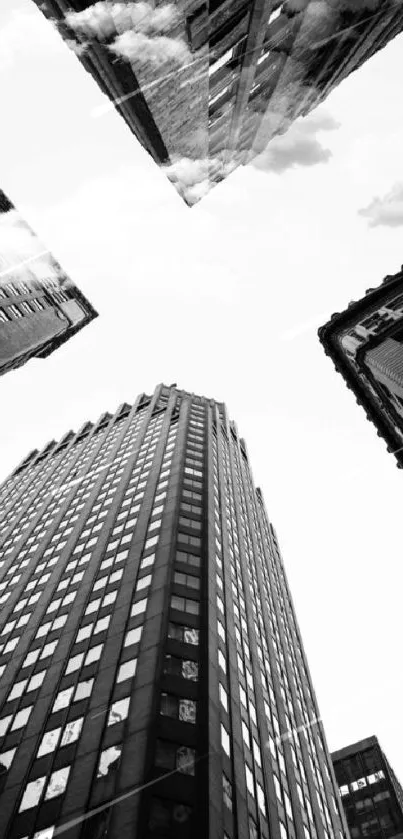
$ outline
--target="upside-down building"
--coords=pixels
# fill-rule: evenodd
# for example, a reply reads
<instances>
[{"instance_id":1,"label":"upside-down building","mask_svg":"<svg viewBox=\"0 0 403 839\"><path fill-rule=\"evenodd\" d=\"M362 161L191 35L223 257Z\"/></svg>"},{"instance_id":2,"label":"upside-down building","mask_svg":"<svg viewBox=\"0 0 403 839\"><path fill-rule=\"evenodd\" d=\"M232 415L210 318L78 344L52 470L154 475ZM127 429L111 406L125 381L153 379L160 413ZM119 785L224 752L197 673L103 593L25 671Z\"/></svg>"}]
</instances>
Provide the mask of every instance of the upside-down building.
<instances>
[{"instance_id":1,"label":"upside-down building","mask_svg":"<svg viewBox=\"0 0 403 839\"><path fill-rule=\"evenodd\" d=\"M273 137L285 132L298 117L306 115L326 98L335 87L403 30L403 9L399 0L233 0L188 0L182 3L116 2L112 0L34 0L41 10L57 28L144 147L167 174L187 203L194 204L239 165L248 162L265 149Z\"/></svg>"}]
</instances>

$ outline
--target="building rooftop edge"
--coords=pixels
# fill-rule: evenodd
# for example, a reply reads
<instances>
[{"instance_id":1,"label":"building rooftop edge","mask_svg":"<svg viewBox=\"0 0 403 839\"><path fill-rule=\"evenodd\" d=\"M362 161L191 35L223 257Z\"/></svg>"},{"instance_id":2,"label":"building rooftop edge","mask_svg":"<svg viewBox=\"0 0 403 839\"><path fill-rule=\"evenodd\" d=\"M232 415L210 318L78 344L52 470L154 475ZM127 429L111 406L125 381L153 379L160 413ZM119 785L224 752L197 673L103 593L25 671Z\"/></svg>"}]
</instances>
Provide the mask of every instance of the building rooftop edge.
<instances>
[{"instance_id":1,"label":"building rooftop edge","mask_svg":"<svg viewBox=\"0 0 403 839\"><path fill-rule=\"evenodd\" d=\"M379 746L379 742L375 734L333 752L331 752L331 756L333 763L336 761L342 760L355 754L355 753L363 751L373 746Z\"/></svg>"},{"instance_id":2,"label":"building rooftop edge","mask_svg":"<svg viewBox=\"0 0 403 839\"><path fill-rule=\"evenodd\" d=\"M333 350L333 340L335 336L337 328L345 324L354 317L355 314L367 307L369 303L376 303L378 298L382 298L386 292L391 289L393 285L403 281L403 264L399 272L393 275L386 275L379 286L375 288L367 289L363 297L355 301L351 301L343 312L335 312L326 323L319 327L317 332L319 339L323 346Z\"/></svg>"}]
</instances>

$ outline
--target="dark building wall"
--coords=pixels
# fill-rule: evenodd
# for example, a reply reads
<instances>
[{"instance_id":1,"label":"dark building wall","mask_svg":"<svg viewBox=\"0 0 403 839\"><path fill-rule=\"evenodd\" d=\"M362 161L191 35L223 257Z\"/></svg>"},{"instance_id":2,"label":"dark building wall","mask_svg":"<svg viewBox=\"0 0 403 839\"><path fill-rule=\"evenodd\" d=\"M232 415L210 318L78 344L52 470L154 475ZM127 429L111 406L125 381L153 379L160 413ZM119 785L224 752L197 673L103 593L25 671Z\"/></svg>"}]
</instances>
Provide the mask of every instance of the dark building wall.
<instances>
[{"instance_id":1,"label":"dark building wall","mask_svg":"<svg viewBox=\"0 0 403 839\"><path fill-rule=\"evenodd\" d=\"M367 417L375 425L378 435L383 437L387 444L388 451L394 454L399 468L403 466L402 446L403 436L403 425L400 406L396 409L393 395L380 385L367 360L372 350L376 350L389 339L401 333L403 317L403 270L394 275L388 275L377 288L367 290L366 294L359 300L351 303L344 311L334 314L330 320L318 330L319 338L327 355L331 357L337 371L343 375L347 385L355 394L357 403L364 407Z\"/></svg>"},{"instance_id":2,"label":"dark building wall","mask_svg":"<svg viewBox=\"0 0 403 839\"><path fill-rule=\"evenodd\" d=\"M339 786L350 834L352 839L359 839L370 836L374 839L400 839L403 835L403 798L402 789L375 737L370 737L365 740L334 753L332 756L336 778Z\"/></svg>"}]
</instances>

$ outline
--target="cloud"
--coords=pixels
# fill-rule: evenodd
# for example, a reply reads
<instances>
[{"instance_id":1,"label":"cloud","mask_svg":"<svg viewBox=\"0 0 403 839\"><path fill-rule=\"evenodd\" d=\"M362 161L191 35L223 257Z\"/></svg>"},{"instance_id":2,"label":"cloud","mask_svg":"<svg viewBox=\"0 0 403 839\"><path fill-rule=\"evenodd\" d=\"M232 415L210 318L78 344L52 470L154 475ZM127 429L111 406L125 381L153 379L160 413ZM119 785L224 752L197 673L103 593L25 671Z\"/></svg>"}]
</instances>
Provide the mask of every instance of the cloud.
<instances>
[{"instance_id":1,"label":"cloud","mask_svg":"<svg viewBox=\"0 0 403 839\"><path fill-rule=\"evenodd\" d=\"M403 183L398 183L383 197L375 197L367 207L359 210L359 214L369 220L369 227L383 226L392 227L403 226Z\"/></svg>"},{"instance_id":2,"label":"cloud","mask_svg":"<svg viewBox=\"0 0 403 839\"><path fill-rule=\"evenodd\" d=\"M38 10L34 9L28 12L17 10L13 11L0 30L0 72L9 70L13 65L29 56L37 61L49 61L49 54L57 53L64 49L63 44L55 27L43 21L42 17Z\"/></svg>"},{"instance_id":3,"label":"cloud","mask_svg":"<svg viewBox=\"0 0 403 839\"><path fill-rule=\"evenodd\" d=\"M333 131L339 128L339 124L324 110L319 110L306 118L297 120L285 134L273 138L269 143L265 151L252 161L255 167L264 171L280 173L297 166L309 167L329 161L332 155L331 151L323 146L316 134L326 131Z\"/></svg>"},{"instance_id":4,"label":"cloud","mask_svg":"<svg viewBox=\"0 0 403 839\"><path fill-rule=\"evenodd\" d=\"M65 16L66 23L74 30L90 38L96 38L102 41L123 33L132 31L150 35L158 35L167 34L177 23L179 19L179 12L175 5L170 3L163 4L156 8L148 2L111 2L107 0L102 0L79 12L67 12Z\"/></svg>"},{"instance_id":5,"label":"cloud","mask_svg":"<svg viewBox=\"0 0 403 839\"><path fill-rule=\"evenodd\" d=\"M86 41L81 43L72 38L64 38L65 44L80 58L86 51L89 45Z\"/></svg>"},{"instance_id":6,"label":"cloud","mask_svg":"<svg viewBox=\"0 0 403 839\"><path fill-rule=\"evenodd\" d=\"M62 271L43 244L22 218L17 210L13 209L0 214L0 283L5 283L17 279L27 282L34 279L45 279L59 275Z\"/></svg>"},{"instance_id":7,"label":"cloud","mask_svg":"<svg viewBox=\"0 0 403 839\"><path fill-rule=\"evenodd\" d=\"M179 10L170 2L155 8L148 2L109 2L109 0L101 0L83 11L66 13L65 22L76 33L82 37L94 38L102 42L108 42L108 47L114 54L131 62L135 61L141 64L152 64L156 67L168 64L182 66L191 62L192 54L184 40L178 37L169 37L168 33L172 31L179 21Z\"/></svg>"},{"instance_id":8,"label":"cloud","mask_svg":"<svg viewBox=\"0 0 403 839\"><path fill-rule=\"evenodd\" d=\"M120 34L109 47L113 53L131 62L135 61L142 64L152 64L157 67L168 64L175 64L179 66L183 66L191 62L192 55L185 42L178 38L171 38L163 36L150 37L141 33L131 31Z\"/></svg>"},{"instance_id":9,"label":"cloud","mask_svg":"<svg viewBox=\"0 0 403 839\"><path fill-rule=\"evenodd\" d=\"M168 165L161 167L168 178L187 203L191 205L195 204L209 192L212 186L229 175L238 165L233 154L230 161L225 160L227 151L223 150L220 157L193 159L184 157L178 158Z\"/></svg>"}]
</instances>

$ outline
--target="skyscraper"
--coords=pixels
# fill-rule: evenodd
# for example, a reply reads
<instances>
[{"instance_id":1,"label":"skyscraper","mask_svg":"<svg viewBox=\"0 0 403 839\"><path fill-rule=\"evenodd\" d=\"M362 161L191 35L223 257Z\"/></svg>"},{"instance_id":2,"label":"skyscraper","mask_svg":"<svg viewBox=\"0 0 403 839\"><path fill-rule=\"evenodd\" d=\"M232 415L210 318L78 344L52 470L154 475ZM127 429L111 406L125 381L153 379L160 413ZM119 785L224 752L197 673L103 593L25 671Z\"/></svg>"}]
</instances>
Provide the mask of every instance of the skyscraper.
<instances>
[{"instance_id":1,"label":"skyscraper","mask_svg":"<svg viewBox=\"0 0 403 839\"><path fill-rule=\"evenodd\" d=\"M50 839L61 834L69 839L122 839L136 837L147 839L345 839L348 833L274 528L268 520L261 491L254 488L246 447L223 404L161 384L150 397L142 393L132 407L127 404L38 451L30 452L1 488L0 581L0 763L3 767L0 803L0 835L5 839Z\"/></svg>"},{"instance_id":2,"label":"skyscraper","mask_svg":"<svg viewBox=\"0 0 403 839\"><path fill-rule=\"evenodd\" d=\"M23 365L32 357L45 358L97 316L95 309L66 275L56 261L42 245L4 193L0 190L0 375Z\"/></svg>"},{"instance_id":3,"label":"skyscraper","mask_svg":"<svg viewBox=\"0 0 403 839\"><path fill-rule=\"evenodd\" d=\"M111 0L34 0L57 28L125 120L131 130L157 163L165 167L166 173L188 205L194 204L236 167L263 151L271 139L286 130L297 117L305 115L322 102L338 84L403 30L403 11L400 0L268 0L260 3L249 0L193 0L186 3L115 2Z\"/></svg>"},{"instance_id":4,"label":"skyscraper","mask_svg":"<svg viewBox=\"0 0 403 839\"><path fill-rule=\"evenodd\" d=\"M384 438L390 451L395 455L399 468L403 465L403 269L395 275L388 275L379 287L368 290L363 298L350 304L343 312L333 315L329 322L319 329L319 337L327 355L331 357L336 368L343 376L349 388L355 393L358 403L364 407L368 418L375 424L379 435Z\"/></svg>"},{"instance_id":5,"label":"skyscraper","mask_svg":"<svg viewBox=\"0 0 403 839\"><path fill-rule=\"evenodd\" d=\"M380 746L377 737L373 736L333 753L332 758L350 832L351 839L361 839L361 837L371 837L375 839L403 839L403 789Z\"/></svg>"}]
</instances>

